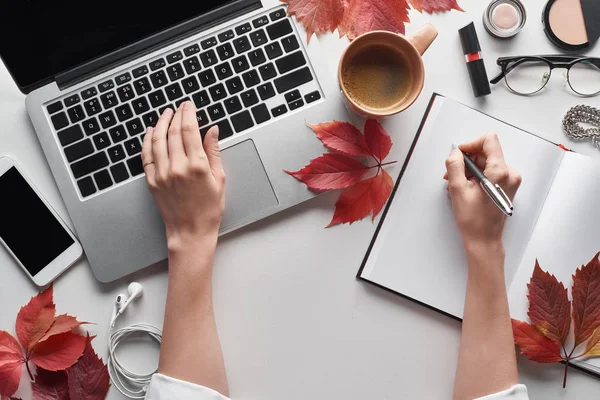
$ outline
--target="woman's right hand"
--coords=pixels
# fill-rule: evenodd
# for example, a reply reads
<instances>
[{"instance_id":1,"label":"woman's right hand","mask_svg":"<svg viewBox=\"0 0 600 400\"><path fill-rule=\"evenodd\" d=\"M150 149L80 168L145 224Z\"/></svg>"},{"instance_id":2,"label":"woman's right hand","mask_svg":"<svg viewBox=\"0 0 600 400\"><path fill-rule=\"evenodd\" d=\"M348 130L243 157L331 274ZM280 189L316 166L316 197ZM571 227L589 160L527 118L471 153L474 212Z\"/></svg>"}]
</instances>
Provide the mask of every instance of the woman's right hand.
<instances>
[{"instance_id":1,"label":"woman's right hand","mask_svg":"<svg viewBox=\"0 0 600 400\"><path fill-rule=\"evenodd\" d=\"M478 166L492 183L500 185L509 197L513 199L521 183L521 176L512 168L506 164L498 137L493 133L489 133L484 136L462 145L451 153L446 162L448 185L448 189L457 223L467 253L481 249L502 248L502 235L506 218L475 180L466 170L462 152L468 153Z\"/></svg>"}]
</instances>

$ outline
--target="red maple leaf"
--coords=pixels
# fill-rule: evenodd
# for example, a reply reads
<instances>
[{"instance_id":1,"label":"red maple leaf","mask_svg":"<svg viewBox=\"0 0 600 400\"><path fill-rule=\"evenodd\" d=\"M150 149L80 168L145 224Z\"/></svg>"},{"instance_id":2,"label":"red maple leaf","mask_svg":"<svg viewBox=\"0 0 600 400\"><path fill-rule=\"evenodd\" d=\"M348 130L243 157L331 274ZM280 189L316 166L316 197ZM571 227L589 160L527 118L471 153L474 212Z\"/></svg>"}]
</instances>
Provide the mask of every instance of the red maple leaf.
<instances>
[{"instance_id":1,"label":"red maple leaf","mask_svg":"<svg viewBox=\"0 0 600 400\"><path fill-rule=\"evenodd\" d=\"M456 0L409 0L409 1L413 8L420 12L424 11L430 14L436 12L448 11L454 9L458 11L465 11L458 5Z\"/></svg>"},{"instance_id":2,"label":"red maple leaf","mask_svg":"<svg viewBox=\"0 0 600 400\"><path fill-rule=\"evenodd\" d=\"M348 122L334 121L312 125L308 124L325 146L331 150L337 152L351 156L370 156L373 154L368 145L365 138L358 129Z\"/></svg>"},{"instance_id":3,"label":"red maple leaf","mask_svg":"<svg viewBox=\"0 0 600 400\"><path fill-rule=\"evenodd\" d=\"M521 353L526 355L530 360L542 363L551 363L563 360L558 343L548 338L534 326L526 322L512 319L512 325L515 344L519 346Z\"/></svg>"},{"instance_id":4,"label":"red maple leaf","mask_svg":"<svg viewBox=\"0 0 600 400\"><path fill-rule=\"evenodd\" d=\"M405 22L409 22L408 11L408 3L404 0L348 0L348 5L341 23L339 27L340 36L347 35L351 40L364 33L375 30L383 30L405 34Z\"/></svg>"},{"instance_id":5,"label":"red maple leaf","mask_svg":"<svg viewBox=\"0 0 600 400\"><path fill-rule=\"evenodd\" d=\"M307 42L310 42L310 38L315 32L319 33L329 31L333 32L341 22L344 14L344 4L343 0L281 0L288 3L288 14L295 15L299 22L302 22L307 32Z\"/></svg>"},{"instance_id":6,"label":"red maple leaf","mask_svg":"<svg viewBox=\"0 0 600 400\"><path fill-rule=\"evenodd\" d=\"M22 368L23 362L22 351L20 346L16 339L6 331L0 331L0 396L11 396L17 391L21 377Z\"/></svg>"},{"instance_id":7,"label":"red maple leaf","mask_svg":"<svg viewBox=\"0 0 600 400\"><path fill-rule=\"evenodd\" d=\"M88 334L85 349L81 358L75 365L67 370L69 394L71 400L104 400L109 390L110 380L107 367L97 355L91 345L91 339Z\"/></svg>"},{"instance_id":8,"label":"red maple leaf","mask_svg":"<svg viewBox=\"0 0 600 400\"><path fill-rule=\"evenodd\" d=\"M529 309L528 315L532 323L548 338L556 342L560 345L564 345L570 330L571 316L570 312L571 306L568 296L567 290L562 283L557 280L555 276L543 271L536 260L535 266L528 288Z\"/></svg>"},{"instance_id":9,"label":"red maple leaf","mask_svg":"<svg viewBox=\"0 0 600 400\"><path fill-rule=\"evenodd\" d=\"M599 252L588 264L577 270L573 276L572 299L573 297L573 312L575 343L576 346L582 343L589 338L597 327L600 326L600 265L599 256Z\"/></svg>"},{"instance_id":10,"label":"red maple leaf","mask_svg":"<svg viewBox=\"0 0 600 400\"><path fill-rule=\"evenodd\" d=\"M311 160L310 164L296 172L284 171L304 183L312 190L320 192L337 189L345 189L351 187L362 179L368 171L369 167L354 158L341 154L325 154L315 159Z\"/></svg>"},{"instance_id":11,"label":"red maple leaf","mask_svg":"<svg viewBox=\"0 0 600 400\"><path fill-rule=\"evenodd\" d=\"M31 350L39 340L43 337L53 324L55 313L55 306L53 302L53 290L51 285L49 288L31 299L29 303L21 308L17 316L16 325L16 331L18 339L26 350Z\"/></svg>"},{"instance_id":12,"label":"red maple leaf","mask_svg":"<svg viewBox=\"0 0 600 400\"><path fill-rule=\"evenodd\" d=\"M67 375L65 371L60 371L56 372L44 370L43 368L38 368L37 370L35 382L32 383L33 400L70 400L68 384L67 379Z\"/></svg>"},{"instance_id":13,"label":"red maple leaf","mask_svg":"<svg viewBox=\"0 0 600 400\"><path fill-rule=\"evenodd\" d=\"M390 137L380 123L375 120L366 120L364 131L365 141L370 152L378 161L383 161L389 153L392 147L392 142Z\"/></svg>"}]
</instances>

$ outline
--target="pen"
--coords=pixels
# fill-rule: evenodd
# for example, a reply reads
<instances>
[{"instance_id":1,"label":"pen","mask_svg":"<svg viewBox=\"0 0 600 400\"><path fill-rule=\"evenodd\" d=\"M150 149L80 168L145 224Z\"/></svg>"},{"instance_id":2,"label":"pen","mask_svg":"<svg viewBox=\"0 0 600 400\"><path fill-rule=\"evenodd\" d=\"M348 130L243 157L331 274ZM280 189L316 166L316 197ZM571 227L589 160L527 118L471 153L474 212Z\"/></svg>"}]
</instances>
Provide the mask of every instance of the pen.
<instances>
[{"instance_id":1,"label":"pen","mask_svg":"<svg viewBox=\"0 0 600 400\"><path fill-rule=\"evenodd\" d=\"M482 188L490 198L503 213L508 216L512 216L514 208L510 199L499 185L491 182L484 174L470 157L466 153L462 152L464 158L465 164L467 168L477 180ZM459 148L453 144L453 149Z\"/></svg>"}]
</instances>

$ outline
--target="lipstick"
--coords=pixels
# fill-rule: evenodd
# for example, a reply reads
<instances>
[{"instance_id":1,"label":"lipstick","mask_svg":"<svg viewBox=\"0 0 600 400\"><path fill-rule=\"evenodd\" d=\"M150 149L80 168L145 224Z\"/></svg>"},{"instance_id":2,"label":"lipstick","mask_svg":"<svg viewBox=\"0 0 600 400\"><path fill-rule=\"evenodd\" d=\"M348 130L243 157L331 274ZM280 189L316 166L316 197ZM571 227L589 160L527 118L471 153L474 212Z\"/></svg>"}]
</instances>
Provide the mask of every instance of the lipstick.
<instances>
[{"instance_id":1,"label":"lipstick","mask_svg":"<svg viewBox=\"0 0 600 400\"><path fill-rule=\"evenodd\" d=\"M459 34L472 86L475 98L485 96L491 93L491 90L484 62L481 53L481 49L474 24L473 22L459 30Z\"/></svg>"}]
</instances>

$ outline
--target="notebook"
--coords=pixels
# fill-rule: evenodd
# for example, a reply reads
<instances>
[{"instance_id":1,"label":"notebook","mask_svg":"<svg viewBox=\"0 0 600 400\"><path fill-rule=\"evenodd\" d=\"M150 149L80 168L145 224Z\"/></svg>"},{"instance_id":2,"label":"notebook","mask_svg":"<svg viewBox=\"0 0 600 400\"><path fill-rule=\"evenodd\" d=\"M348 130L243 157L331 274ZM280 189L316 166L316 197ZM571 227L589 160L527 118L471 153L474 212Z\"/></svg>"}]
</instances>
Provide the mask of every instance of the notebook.
<instances>
[{"instance_id":1,"label":"notebook","mask_svg":"<svg viewBox=\"0 0 600 400\"><path fill-rule=\"evenodd\" d=\"M600 161L575 153L566 151L548 141L440 95L434 94L387 206L358 273L358 278L394 292L455 318L462 318L467 278L467 262L444 181L445 161L455 143L464 143L490 131L497 133L503 148L506 161L522 175L523 181L514 201L514 215L507 220L504 235L506 254L505 270L511 317L528 321L527 286L537 258L543 270L549 271L570 288L575 269L588 262L600 249ZM600 375L600 359L577 361L578 366Z\"/></svg>"}]
</instances>

